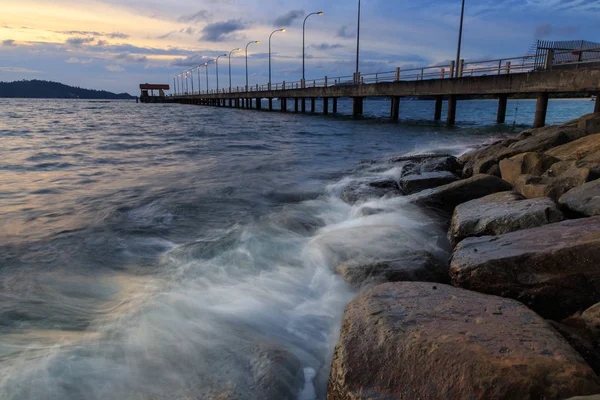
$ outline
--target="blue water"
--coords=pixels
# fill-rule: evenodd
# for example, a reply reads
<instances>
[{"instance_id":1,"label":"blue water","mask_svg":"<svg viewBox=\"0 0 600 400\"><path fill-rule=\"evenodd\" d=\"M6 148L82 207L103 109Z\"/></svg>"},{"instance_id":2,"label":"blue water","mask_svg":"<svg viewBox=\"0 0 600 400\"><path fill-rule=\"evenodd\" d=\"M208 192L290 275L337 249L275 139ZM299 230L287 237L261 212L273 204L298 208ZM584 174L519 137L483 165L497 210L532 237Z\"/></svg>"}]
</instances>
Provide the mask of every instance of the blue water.
<instances>
[{"instance_id":1,"label":"blue water","mask_svg":"<svg viewBox=\"0 0 600 400\"><path fill-rule=\"evenodd\" d=\"M349 102L340 102L340 116L315 116L171 105L145 105L128 102L0 100L0 338L0 399L137 399L280 398L322 399L344 306L355 294L334 273L335 266L349 259L374 257L399 243L435 251L444 232L436 230L424 214L394 201L372 201L387 212L369 217L339 199L340 188L351 180L398 176L396 168L365 169L361 160L434 151L459 155L474 145L516 133L533 122L534 101L511 101L506 125L495 125L496 102L486 101L460 101L456 127L449 129L432 121L433 102L402 101L400 123L388 123L389 102L366 101L364 120L351 120ZM279 372L281 363L292 368L300 381L268 395L253 383L271 362ZM591 101L550 101L549 123L563 122L593 111Z\"/></svg>"}]
</instances>

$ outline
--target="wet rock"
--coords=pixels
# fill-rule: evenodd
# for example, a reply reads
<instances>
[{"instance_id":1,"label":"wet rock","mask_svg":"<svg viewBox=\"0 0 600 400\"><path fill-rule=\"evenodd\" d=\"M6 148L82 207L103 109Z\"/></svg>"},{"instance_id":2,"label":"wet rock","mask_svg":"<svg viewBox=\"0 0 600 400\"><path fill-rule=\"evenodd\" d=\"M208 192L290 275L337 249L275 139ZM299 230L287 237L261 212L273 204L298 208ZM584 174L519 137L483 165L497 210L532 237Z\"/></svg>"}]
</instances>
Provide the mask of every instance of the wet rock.
<instances>
[{"instance_id":1,"label":"wet rock","mask_svg":"<svg viewBox=\"0 0 600 400\"><path fill-rule=\"evenodd\" d=\"M400 181L400 185L402 192L406 195L416 193L428 189L444 185L457 181L458 177L451 172L445 171L440 171L438 172L428 172L421 174L404 176Z\"/></svg>"},{"instance_id":2,"label":"wet rock","mask_svg":"<svg viewBox=\"0 0 600 400\"><path fill-rule=\"evenodd\" d=\"M549 168L554 164L561 160L545 155L532 152L528 153L523 153L510 158L501 160L499 166L501 173L502 179L514 185L518 177L524 174L540 176Z\"/></svg>"},{"instance_id":3,"label":"wet rock","mask_svg":"<svg viewBox=\"0 0 600 400\"><path fill-rule=\"evenodd\" d=\"M382 180L370 182L353 182L342 189L341 193L341 197L346 203L353 204L371 199L401 195L400 189L396 181L389 179L391 180Z\"/></svg>"},{"instance_id":4,"label":"wet rock","mask_svg":"<svg viewBox=\"0 0 600 400\"><path fill-rule=\"evenodd\" d=\"M581 396L573 397L567 400L600 400L600 393L599 395L585 396Z\"/></svg>"},{"instance_id":5,"label":"wet rock","mask_svg":"<svg viewBox=\"0 0 600 400\"><path fill-rule=\"evenodd\" d=\"M467 179L462 180L432 189L425 190L408 197L410 203L451 213L457 205L472 200L486 196L495 193L511 190L512 188L510 184L497 177L484 174L479 174Z\"/></svg>"},{"instance_id":6,"label":"wet rock","mask_svg":"<svg viewBox=\"0 0 600 400\"><path fill-rule=\"evenodd\" d=\"M542 176L542 177L530 175L521 175L516 181L514 187L515 190L530 199L542 197L548 197L554 200L558 200L562 195L586 181L588 175L583 176L575 174L564 174L559 177Z\"/></svg>"},{"instance_id":7,"label":"wet rock","mask_svg":"<svg viewBox=\"0 0 600 400\"><path fill-rule=\"evenodd\" d=\"M594 153L600 153L600 134L596 134L581 138L572 142L552 149L546 152L546 154L564 161L578 161Z\"/></svg>"},{"instance_id":8,"label":"wet rock","mask_svg":"<svg viewBox=\"0 0 600 400\"><path fill-rule=\"evenodd\" d=\"M586 329L554 321L549 321L550 323L567 341L582 357L594 371L596 374L600 373L600 352L597 343Z\"/></svg>"},{"instance_id":9,"label":"wet rock","mask_svg":"<svg viewBox=\"0 0 600 400\"><path fill-rule=\"evenodd\" d=\"M549 126L538 131L528 137L510 145L509 148L519 153L532 152L542 152L557 146L563 145L581 137L585 133L579 132L577 128L571 128L563 126Z\"/></svg>"},{"instance_id":10,"label":"wet rock","mask_svg":"<svg viewBox=\"0 0 600 400\"><path fill-rule=\"evenodd\" d=\"M456 157L448 155L433 155L424 155L404 157L398 157L390 160L390 162L401 163L403 167L402 176L422 174L432 172L448 172L457 173L462 170L462 165Z\"/></svg>"},{"instance_id":11,"label":"wet rock","mask_svg":"<svg viewBox=\"0 0 600 400\"><path fill-rule=\"evenodd\" d=\"M370 263L359 263L349 262L339 266L336 269L337 273L351 286L357 288L363 286L386 282L412 281L433 282L449 282L447 266L443 266L434 256L427 252L423 251L409 252L396 259L390 260L381 260Z\"/></svg>"},{"instance_id":12,"label":"wet rock","mask_svg":"<svg viewBox=\"0 0 600 400\"><path fill-rule=\"evenodd\" d=\"M485 293L499 295L519 300L546 318L559 320L600 301L600 217L570 220L535 228L513 232L493 237L489 236L465 239L456 246L450 265L451 282L456 286Z\"/></svg>"},{"instance_id":13,"label":"wet rock","mask_svg":"<svg viewBox=\"0 0 600 400\"><path fill-rule=\"evenodd\" d=\"M508 148L501 143L498 143L467 154L458 159L465 164L462 171L463 177L469 177L478 174L486 173L503 159L508 158L520 153L520 151Z\"/></svg>"},{"instance_id":14,"label":"wet rock","mask_svg":"<svg viewBox=\"0 0 600 400\"><path fill-rule=\"evenodd\" d=\"M251 362L252 375L254 383L252 387L260 394L257 398L278 400L283 399L295 400L300 389L304 383L302 366L299 360L286 350L276 346L260 346L255 349Z\"/></svg>"},{"instance_id":15,"label":"wet rock","mask_svg":"<svg viewBox=\"0 0 600 400\"><path fill-rule=\"evenodd\" d=\"M513 300L466 291L445 285L426 283L387 283L373 288L352 301L346 310L340 336L333 359L327 395L328 400L367 399L483 399L489 400L528 399L562 399L578 395L600 393L600 380L584 361L547 322L523 305Z\"/></svg>"},{"instance_id":16,"label":"wet rock","mask_svg":"<svg viewBox=\"0 0 600 400\"><path fill-rule=\"evenodd\" d=\"M600 179L599 179L575 188L567 192L559 199L559 203L572 211L589 216L596 216L600 215Z\"/></svg>"},{"instance_id":17,"label":"wet rock","mask_svg":"<svg viewBox=\"0 0 600 400\"><path fill-rule=\"evenodd\" d=\"M490 235L497 235L524 229L527 229L562 221L563 217L561 212L557 208L555 202L548 198L526 199L516 192L501 192L458 205L454 212L448 237L451 243L455 244L468 237Z\"/></svg>"},{"instance_id":18,"label":"wet rock","mask_svg":"<svg viewBox=\"0 0 600 400\"><path fill-rule=\"evenodd\" d=\"M596 113L594 114L589 114L580 118L578 122L578 128L583 131L588 135L600 133L600 113Z\"/></svg>"}]
</instances>

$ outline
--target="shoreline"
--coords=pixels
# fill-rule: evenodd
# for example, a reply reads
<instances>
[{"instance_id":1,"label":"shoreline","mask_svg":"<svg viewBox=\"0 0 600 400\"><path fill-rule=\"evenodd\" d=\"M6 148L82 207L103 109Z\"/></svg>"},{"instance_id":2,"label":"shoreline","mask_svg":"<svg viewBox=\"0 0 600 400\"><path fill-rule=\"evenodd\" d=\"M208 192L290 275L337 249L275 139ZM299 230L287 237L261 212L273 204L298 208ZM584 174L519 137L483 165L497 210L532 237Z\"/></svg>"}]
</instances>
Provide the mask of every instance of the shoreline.
<instances>
[{"instance_id":1,"label":"shoreline","mask_svg":"<svg viewBox=\"0 0 600 400\"><path fill-rule=\"evenodd\" d=\"M332 363L326 398L333 400L352 398L474 398L499 399L522 398L567 398L600 393L600 185L600 114L591 114L561 125L523 131L519 135L483 146L458 158L446 155L407 156L386 160L401 169L400 180L372 181L360 188L347 188L341 199L353 205L370 198L397 199L408 208L415 207L430 216L446 233L452 256L445 263L433 254L419 251L396 257L346 262L335 270L349 284L363 292L348 304ZM365 206L373 216L386 211L370 207L368 200ZM441 373L431 382L433 369ZM565 368L571 371L567 376L561 375Z\"/></svg>"}]
</instances>

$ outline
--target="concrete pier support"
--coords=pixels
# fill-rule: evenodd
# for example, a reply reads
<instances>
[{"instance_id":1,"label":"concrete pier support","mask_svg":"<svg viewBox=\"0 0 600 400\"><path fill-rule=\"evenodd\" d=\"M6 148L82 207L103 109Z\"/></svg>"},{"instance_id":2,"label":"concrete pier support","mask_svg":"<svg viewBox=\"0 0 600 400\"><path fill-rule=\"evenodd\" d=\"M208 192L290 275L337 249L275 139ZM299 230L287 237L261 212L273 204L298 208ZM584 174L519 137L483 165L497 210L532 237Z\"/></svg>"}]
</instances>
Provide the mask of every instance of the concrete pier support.
<instances>
[{"instance_id":1,"label":"concrete pier support","mask_svg":"<svg viewBox=\"0 0 600 400\"><path fill-rule=\"evenodd\" d=\"M287 112L287 98L280 98L281 106L281 112Z\"/></svg>"},{"instance_id":2,"label":"concrete pier support","mask_svg":"<svg viewBox=\"0 0 600 400\"><path fill-rule=\"evenodd\" d=\"M268 109L269 111L273 111L273 100L274 99L270 98L268 100Z\"/></svg>"},{"instance_id":3,"label":"concrete pier support","mask_svg":"<svg viewBox=\"0 0 600 400\"><path fill-rule=\"evenodd\" d=\"M507 103L508 99L508 95L504 94L501 94L499 98L498 106L497 123L504 123L506 119Z\"/></svg>"},{"instance_id":4,"label":"concrete pier support","mask_svg":"<svg viewBox=\"0 0 600 400\"><path fill-rule=\"evenodd\" d=\"M256 108L257 110L261 110L262 108L262 99L260 98L256 98Z\"/></svg>"},{"instance_id":5,"label":"concrete pier support","mask_svg":"<svg viewBox=\"0 0 600 400\"><path fill-rule=\"evenodd\" d=\"M364 98L362 97L354 97L353 100L353 115L354 117L358 117L363 115L363 106Z\"/></svg>"},{"instance_id":6,"label":"concrete pier support","mask_svg":"<svg viewBox=\"0 0 600 400\"><path fill-rule=\"evenodd\" d=\"M316 111L316 98L312 97L311 100L311 113L315 113Z\"/></svg>"},{"instance_id":7,"label":"concrete pier support","mask_svg":"<svg viewBox=\"0 0 600 400\"><path fill-rule=\"evenodd\" d=\"M549 97L548 93L542 93L537 98L536 110L534 122L534 128L544 127L546 122L547 109Z\"/></svg>"},{"instance_id":8,"label":"concrete pier support","mask_svg":"<svg viewBox=\"0 0 600 400\"><path fill-rule=\"evenodd\" d=\"M301 100L301 112L304 113L306 112L306 100L307 99L303 98Z\"/></svg>"},{"instance_id":9,"label":"concrete pier support","mask_svg":"<svg viewBox=\"0 0 600 400\"><path fill-rule=\"evenodd\" d=\"M594 111L594 113L600 113L600 93L596 93L596 101Z\"/></svg>"},{"instance_id":10,"label":"concrete pier support","mask_svg":"<svg viewBox=\"0 0 600 400\"><path fill-rule=\"evenodd\" d=\"M440 121L442 116L443 102L443 96L436 96L435 109L434 120L436 121Z\"/></svg>"},{"instance_id":11,"label":"concrete pier support","mask_svg":"<svg viewBox=\"0 0 600 400\"><path fill-rule=\"evenodd\" d=\"M398 121L399 119L400 101L400 97L396 96L393 96L391 100L391 120L394 121Z\"/></svg>"},{"instance_id":12,"label":"concrete pier support","mask_svg":"<svg viewBox=\"0 0 600 400\"><path fill-rule=\"evenodd\" d=\"M328 115L329 113L329 98L325 97L323 99L323 113L324 115Z\"/></svg>"},{"instance_id":13,"label":"concrete pier support","mask_svg":"<svg viewBox=\"0 0 600 400\"><path fill-rule=\"evenodd\" d=\"M447 126L454 126L456 121L457 95L450 95L448 101L448 111L447 122Z\"/></svg>"},{"instance_id":14,"label":"concrete pier support","mask_svg":"<svg viewBox=\"0 0 600 400\"><path fill-rule=\"evenodd\" d=\"M295 97L297 98L294 98L294 109L295 113L298 113L299 111L299 98Z\"/></svg>"}]
</instances>

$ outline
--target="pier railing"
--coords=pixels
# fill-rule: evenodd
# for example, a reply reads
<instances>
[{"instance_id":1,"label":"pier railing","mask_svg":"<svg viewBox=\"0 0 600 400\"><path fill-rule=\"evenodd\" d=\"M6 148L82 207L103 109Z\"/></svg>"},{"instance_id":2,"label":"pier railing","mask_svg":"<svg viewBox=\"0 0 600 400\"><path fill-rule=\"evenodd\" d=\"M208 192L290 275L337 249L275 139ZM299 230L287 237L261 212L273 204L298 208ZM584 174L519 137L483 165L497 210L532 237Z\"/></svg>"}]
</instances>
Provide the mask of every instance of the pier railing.
<instances>
[{"instance_id":1,"label":"pier railing","mask_svg":"<svg viewBox=\"0 0 600 400\"><path fill-rule=\"evenodd\" d=\"M406 81L418 81L434 79L448 79L492 75L525 73L556 68L582 68L591 63L600 63L600 48L575 51L548 51L543 68L539 66L537 54L517 57L466 62L462 59L457 66L454 61L447 65L439 65L416 68L397 68L393 71L389 71L352 75L328 77L303 81L302 80L278 82L269 84L257 84L249 87L241 86L217 90L204 90L180 94L176 96L187 96L207 94L218 94L275 91L316 87L348 86Z\"/></svg>"}]
</instances>

